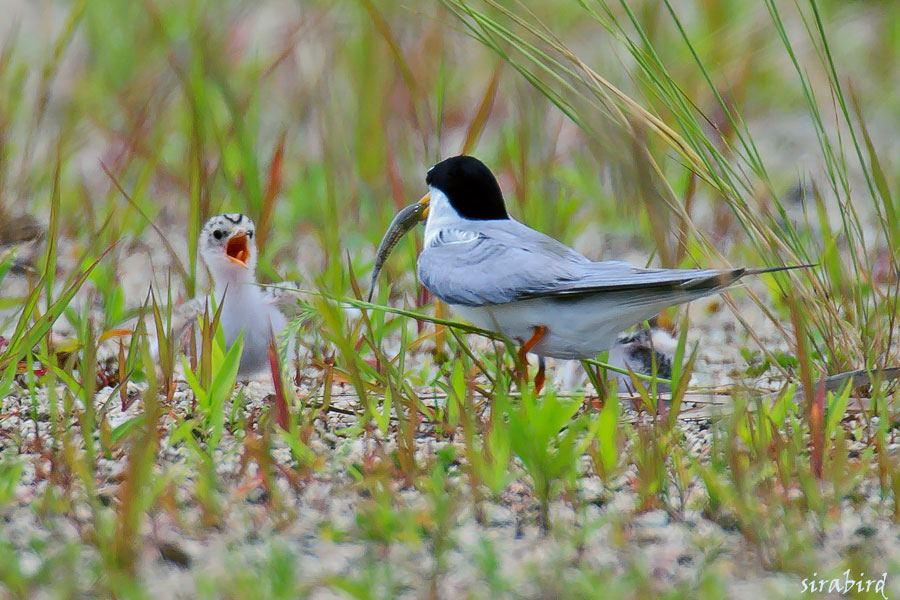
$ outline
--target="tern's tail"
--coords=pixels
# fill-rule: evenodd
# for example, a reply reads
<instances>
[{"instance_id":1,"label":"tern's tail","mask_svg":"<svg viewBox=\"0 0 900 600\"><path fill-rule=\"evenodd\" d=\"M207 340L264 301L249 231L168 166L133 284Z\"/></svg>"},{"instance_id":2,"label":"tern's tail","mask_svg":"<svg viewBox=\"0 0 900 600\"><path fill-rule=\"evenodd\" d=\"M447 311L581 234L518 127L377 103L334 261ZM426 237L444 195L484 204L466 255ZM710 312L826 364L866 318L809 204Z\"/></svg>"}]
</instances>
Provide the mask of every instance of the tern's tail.
<instances>
[{"instance_id":1,"label":"tern's tail","mask_svg":"<svg viewBox=\"0 0 900 600\"><path fill-rule=\"evenodd\" d=\"M751 268L747 268L743 269L743 275L755 275L797 269L812 268L818 266L815 264L806 264L802 265L798 265L777 267Z\"/></svg>"},{"instance_id":2,"label":"tern's tail","mask_svg":"<svg viewBox=\"0 0 900 600\"><path fill-rule=\"evenodd\" d=\"M733 284L746 275L755 275L804 268L809 268L816 265L797 265L793 266L774 267L756 268L741 268L725 270L709 275L687 279L676 286L683 290L712 293L725 288Z\"/></svg>"}]
</instances>

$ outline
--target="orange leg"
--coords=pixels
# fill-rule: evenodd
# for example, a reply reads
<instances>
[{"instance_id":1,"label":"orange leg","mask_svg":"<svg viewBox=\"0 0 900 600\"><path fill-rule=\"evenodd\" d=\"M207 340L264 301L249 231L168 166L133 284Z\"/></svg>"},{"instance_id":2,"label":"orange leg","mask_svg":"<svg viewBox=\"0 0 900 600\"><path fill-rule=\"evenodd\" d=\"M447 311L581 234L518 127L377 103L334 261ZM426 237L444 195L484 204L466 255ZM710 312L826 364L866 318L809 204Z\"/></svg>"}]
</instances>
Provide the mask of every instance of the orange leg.
<instances>
[{"instance_id":1,"label":"orange leg","mask_svg":"<svg viewBox=\"0 0 900 600\"><path fill-rule=\"evenodd\" d=\"M534 327L534 332L532 336L520 349L518 353L519 362L523 365L525 375L525 379L527 382L527 353L543 338L547 331L547 327L542 325ZM543 385L543 368L540 368L538 374L541 379L541 385ZM540 362L544 362L542 358Z\"/></svg>"},{"instance_id":2,"label":"orange leg","mask_svg":"<svg viewBox=\"0 0 900 600\"><path fill-rule=\"evenodd\" d=\"M537 373L535 377L535 394L539 395L542 389L545 382L545 360L543 356L539 356L539 368Z\"/></svg>"}]
</instances>

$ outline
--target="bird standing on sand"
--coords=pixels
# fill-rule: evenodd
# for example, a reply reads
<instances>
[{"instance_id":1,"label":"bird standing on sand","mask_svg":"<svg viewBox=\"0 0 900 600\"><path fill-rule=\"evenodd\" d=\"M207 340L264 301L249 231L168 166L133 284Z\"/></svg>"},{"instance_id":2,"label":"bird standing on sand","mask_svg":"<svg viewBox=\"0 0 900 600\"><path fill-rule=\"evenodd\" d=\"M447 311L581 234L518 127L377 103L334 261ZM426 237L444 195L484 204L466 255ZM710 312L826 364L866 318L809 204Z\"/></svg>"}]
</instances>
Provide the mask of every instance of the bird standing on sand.
<instances>
[{"instance_id":1,"label":"bird standing on sand","mask_svg":"<svg viewBox=\"0 0 900 600\"><path fill-rule=\"evenodd\" d=\"M244 378L253 375L269 367L268 352L270 331L276 335L285 329L287 320L277 305L293 300L296 296L286 290L274 288L261 288L256 281L257 250L254 223L248 216L238 213L224 213L211 217L201 229L199 240L199 253L209 269L213 284L213 294L216 305L221 307L220 321L226 344L229 348L243 330L243 346L238 375ZM208 298L200 296L177 308L173 333L179 339L191 324L196 323L196 316L208 306ZM296 284L283 281L276 286L296 288Z\"/></svg>"},{"instance_id":2,"label":"bird standing on sand","mask_svg":"<svg viewBox=\"0 0 900 600\"><path fill-rule=\"evenodd\" d=\"M580 359L591 358L614 345L620 332L659 313L663 309L721 291L745 275L779 271L790 267L759 269L683 269L637 268L620 261L595 262L550 237L509 217L499 184L490 169L472 156L455 156L433 166L425 175L429 191L418 203L403 210L385 235L385 240L393 240L413 227L418 219L426 219L423 249L418 258L418 276L423 285L467 320L484 329L495 331L520 344L520 358L529 352L539 355L540 365L536 383L540 388L544 377L543 358ZM384 256L378 256L375 264L383 263Z\"/></svg>"}]
</instances>

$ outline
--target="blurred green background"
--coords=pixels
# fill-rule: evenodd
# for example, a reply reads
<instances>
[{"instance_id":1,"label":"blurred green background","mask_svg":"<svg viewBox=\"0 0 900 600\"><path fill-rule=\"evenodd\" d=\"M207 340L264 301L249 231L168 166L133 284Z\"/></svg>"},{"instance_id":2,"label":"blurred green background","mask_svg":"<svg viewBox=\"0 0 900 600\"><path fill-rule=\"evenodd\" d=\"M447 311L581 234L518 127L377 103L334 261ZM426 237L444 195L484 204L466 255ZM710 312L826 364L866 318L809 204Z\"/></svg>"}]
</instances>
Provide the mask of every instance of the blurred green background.
<instances>
[{"instance_id":1,"label":"blurred green background","mask_svg":"<svg viewBox=\"0 0 900 600\"><path fill-rule=\"evenodd\" d=\"M516 216L598 258L635 249L647 255L655 250L646 211L648 191L636 181L633 155L611 121L587 110L582 117L606 137L587 136L497 54L471 38L459 18L439 2L142 2L4 2L5 21L0 28L0 197L7 210L46 216L57 168L64 215L61 232L76 246L125 237L133 241L116 252L135 252L136 239L155 244L147 222L113 185L101 167L105 165L148 217L172 237L187 264L198 224L220 210L242 210L258 220L271 209L262 265L264 276L316 276L322 272L337 292L346 290L341 273L328 271L347 251L359 272L368 269L372 249L394 210L422 194L424 170L437 159L458 153L479 115L487 119L471 150L496 170ZM677 4L680 24L726 102L739 107L780 194L798 196L797 183L822 176L822 161L802 89L764 3L700 0ZM844 84L852 89L869 121L890 184L896 183L897 86L900 37L896 2L820 2L819 7ZM509 7L544 23L598 73L648 107L661 106L620 39L605 33L577 2L533 2ZM614 4L609 8L626 23L631 10L674 81L709 120L709 131L731 135L711 90L664 4L653 1ZM809 40L810 19L785 2L783 15L795 54L809 77L830 136L839 135L826 72L816 66L822 49ZM732 255L741 232L702 188L696 202L710 205L703 215L721 250ZM660 158L676 196L684 198L695 184L677 159L651 137L647 148ZM408 270L402 259L391 268Z\"/></svg>"}]
</instances>

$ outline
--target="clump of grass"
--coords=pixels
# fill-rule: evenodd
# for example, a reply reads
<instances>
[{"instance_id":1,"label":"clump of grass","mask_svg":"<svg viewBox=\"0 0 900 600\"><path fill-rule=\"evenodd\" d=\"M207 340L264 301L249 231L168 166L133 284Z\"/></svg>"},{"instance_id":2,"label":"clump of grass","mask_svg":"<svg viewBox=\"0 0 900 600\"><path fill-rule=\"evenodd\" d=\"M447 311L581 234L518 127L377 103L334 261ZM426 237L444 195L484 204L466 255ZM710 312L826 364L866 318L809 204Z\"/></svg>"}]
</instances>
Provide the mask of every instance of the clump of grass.
<instances>
[{"instance_id":1,"label":"clump of grass","mask_svg":"<svg viewBox=\"0 0 900 600\"><path fill-rule=\"evenodd\" d=\"M531 386L526 386L518 403L508 406L507 414L510 443L513 453L522 463L533 484L540 508L540 525L545 532L549 527L549 508L551 499L561 485L571 490L580 471L579 459L593 440L602 422L598 418L592 426L586 416L576 420L575 416L582 404L578 398L561 398L553 390L549 390L538 400Z\"/></svg>"}]
</instances>

